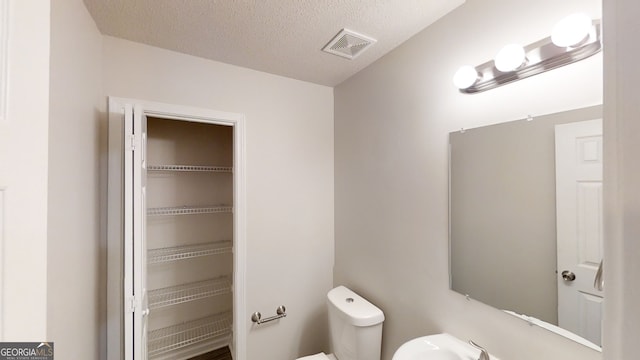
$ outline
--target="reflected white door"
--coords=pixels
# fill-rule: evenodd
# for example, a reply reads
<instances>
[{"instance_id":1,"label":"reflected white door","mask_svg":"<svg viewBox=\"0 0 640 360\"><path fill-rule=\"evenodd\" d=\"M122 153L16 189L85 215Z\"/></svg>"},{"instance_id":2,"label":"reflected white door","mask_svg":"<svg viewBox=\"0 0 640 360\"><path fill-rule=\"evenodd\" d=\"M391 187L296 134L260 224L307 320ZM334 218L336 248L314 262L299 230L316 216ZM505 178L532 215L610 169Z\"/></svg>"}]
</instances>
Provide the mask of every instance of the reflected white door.
<instances>
[{"instance_id":1,"label":"reflected white door","mask_svg":"<svg viewBox=\"0 0 640 360\"><path fill-rule=\"evenodd\" d=\"M560 125L556 125L556 191L558 291L558 314L559 326L571 331L596 344L601 346L601 321L603 293L593 287L596 271L602 258L603 240L602 166L603 154L602 119Z\"/></svg>"}]
</instances>

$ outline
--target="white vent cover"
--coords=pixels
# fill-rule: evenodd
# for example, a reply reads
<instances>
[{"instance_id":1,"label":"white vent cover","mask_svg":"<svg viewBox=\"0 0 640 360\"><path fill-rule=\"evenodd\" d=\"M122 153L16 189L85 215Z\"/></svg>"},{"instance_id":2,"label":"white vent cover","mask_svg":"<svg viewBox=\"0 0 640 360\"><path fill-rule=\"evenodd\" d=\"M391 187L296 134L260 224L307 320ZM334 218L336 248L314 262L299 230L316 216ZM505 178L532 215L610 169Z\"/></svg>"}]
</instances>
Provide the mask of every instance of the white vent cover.
<instances>
[{"instance_id":1,"label":"white vent cover","mask_svg":"<svg viewBox=\"0 0 640 360\"><path fill-rule=\"evenodd\" d=\"M375 39L357 33L346 29L342 29L323 49L323 51L349 59L354 59L366 49L375 43Z\"/></svg>"}]
</instances>

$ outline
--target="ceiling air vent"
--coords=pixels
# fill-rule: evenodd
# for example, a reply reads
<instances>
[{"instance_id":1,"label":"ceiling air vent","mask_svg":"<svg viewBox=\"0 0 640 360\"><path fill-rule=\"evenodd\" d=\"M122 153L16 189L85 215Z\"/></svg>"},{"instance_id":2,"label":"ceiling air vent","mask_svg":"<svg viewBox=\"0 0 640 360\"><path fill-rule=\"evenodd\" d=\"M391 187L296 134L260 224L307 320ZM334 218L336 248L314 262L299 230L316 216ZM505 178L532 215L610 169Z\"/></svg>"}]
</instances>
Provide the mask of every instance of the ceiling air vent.
<instances>
[{"instance_id":1,"label":"ceiling air vent","mask_svg":"<svg viewBox=\"0 0 640 360\"><path fill-rule=\"evenodd\" d=\"M346 29L342 29L323 49L323 51L349 59L354 59L366 49L375 43L375 39L368 37Z\"/></svg>"}]
</instances>

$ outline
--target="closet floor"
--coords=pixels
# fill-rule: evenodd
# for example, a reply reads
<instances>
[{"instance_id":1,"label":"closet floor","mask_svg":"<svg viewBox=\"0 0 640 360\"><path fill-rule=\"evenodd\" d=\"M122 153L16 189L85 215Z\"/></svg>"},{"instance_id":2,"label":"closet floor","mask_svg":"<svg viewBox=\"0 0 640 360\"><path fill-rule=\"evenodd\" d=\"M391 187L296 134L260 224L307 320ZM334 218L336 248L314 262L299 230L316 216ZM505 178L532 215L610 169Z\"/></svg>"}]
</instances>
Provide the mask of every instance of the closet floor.
<instances>
[{"instance_id":1,"label":"closet floor","mask_svg":"<svg viewBox=\"0 0 640 360\"><path fill-rule=\"evenodd\" d=\"M225 348L218 349L198 356L192 358L189 360L233 360L229 347L223 347Z\"/></svg>"}]
</instances>

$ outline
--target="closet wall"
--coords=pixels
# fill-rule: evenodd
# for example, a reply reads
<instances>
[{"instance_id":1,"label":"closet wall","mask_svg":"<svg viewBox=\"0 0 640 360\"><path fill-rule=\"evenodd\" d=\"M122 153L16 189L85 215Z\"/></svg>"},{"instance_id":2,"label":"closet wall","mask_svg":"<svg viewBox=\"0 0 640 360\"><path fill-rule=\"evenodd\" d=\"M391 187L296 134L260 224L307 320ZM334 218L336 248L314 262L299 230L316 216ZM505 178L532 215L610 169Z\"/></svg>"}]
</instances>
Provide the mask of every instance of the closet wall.
<instances>
[{"instance_id":1,"label":"closet wall","mask_svg":"<svg viewBox=\"0 0 640 360\"><path fill-rule=\"evenodd\" d=\"M333 88L326 87L194 57L110 37L103 37L103 94L114 96L204 108L244 114L246 127L247 265L246 272L246 293L247 313L243 324L248 330L247 359L277 360L290 359L328 349L325 296L333 285L332 272L334 255L333 230ZM278 305L286 305L288 316L274 324L255 326L250 320L251 312L260 311L264 317L274 315Z\"/></svg>"}]
</instances>

